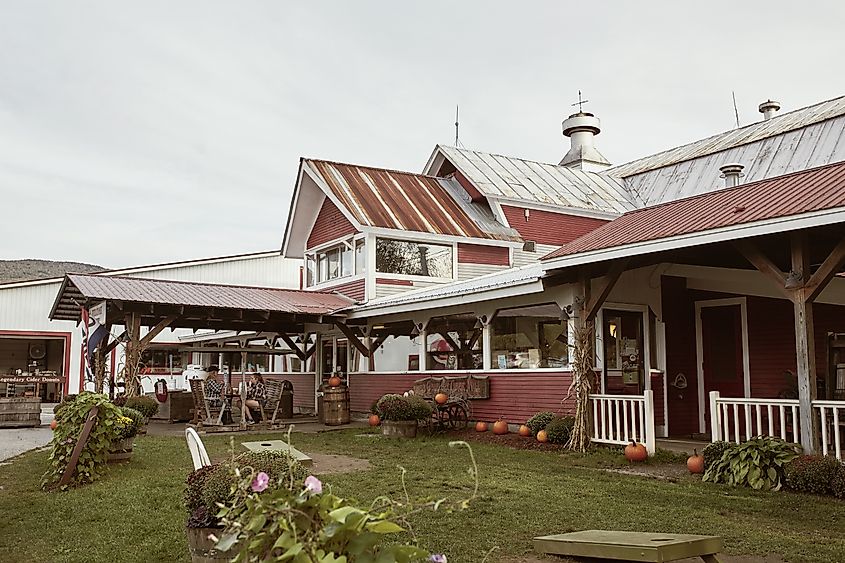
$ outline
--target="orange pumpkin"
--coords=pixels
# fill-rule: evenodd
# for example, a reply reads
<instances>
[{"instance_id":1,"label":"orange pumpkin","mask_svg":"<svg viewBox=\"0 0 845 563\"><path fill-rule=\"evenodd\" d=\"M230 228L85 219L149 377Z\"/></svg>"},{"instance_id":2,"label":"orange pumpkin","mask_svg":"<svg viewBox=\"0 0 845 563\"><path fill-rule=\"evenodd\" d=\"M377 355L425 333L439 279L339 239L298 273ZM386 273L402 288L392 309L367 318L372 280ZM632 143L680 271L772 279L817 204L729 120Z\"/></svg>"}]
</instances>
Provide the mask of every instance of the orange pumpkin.
<instances>
[{"instance_id":1,"label":"orange pumpkin","mask_svg":"<svg viewBox=\"0 0 845 563\"><path fill-rule=\"evenodd\" d=\"M548 440L547 432L544 430L540 430L537 434L536 439L537 437L537 441L542 443L546 443Z\"/></svg>"},{"instance_id":2,"label":"orange pumpkin","mask_svg":"<svg viewBox=\"0 0 845 563\"><path fill-rule=\"evenodd\" d=\"M378 414L371 414L368 419L369 425L374 427L380 425L380 418Z\"/></svg>"},{"instance_id":3,"label":"orange pumpkin","mask_svg":"<svg viewBox=\"0 0 845 563\"><path fill-rule=\"evenodd\" d=\"M493 426L493 430L494 434L501 435L507 434L509 432L508 425L506 421L500 419L495 422Z\"/></svg>"},{"instance_id":4,"label":"orange pumpkin","mask_svg":"<svg viewBox=\"0 0 845 563\"><path fill-rule=\"evenodd\" d=\"M339 377L335 376L332 376L328 381L329 385L332 387L337 387L341 385L342 381Z\"/></svg>"},{"instance_id":5,"label":"orange pumpkin","mask_svg":"<svg viewBox=\"0 0 845 563\"><path fill-rule=\"evenodd\" d=\"M631 462L641 462L647 460L648 454L646 447L641 443L637 443L633 441L625 447L624 454L627 460Z\"/></svg>"},{"instance_id":6,"label":"orange pumpkin","mask_svg":"<svg viewBox=\"0 0 845 563\"><path fill-rule=\"evenodd\" d=\"M519 435L523 437L530 437L532 433L531 434L531 430L528 426L524 425L521 425L519 429Z\"/></svg>"},{"instance_id":7,"label":"orange pumpkin","mask_svg":"<svg viewBox=\"0 0 845 563\"><path fill-rule=\"evenodd\" d=\"M437 404L441 405L445 404L448 400L448 396L446 393L440 392L435 395L434 399Z\"/></svg>"},{"instance_id":8,"label":"orange pumpkin","mask_svg":"<svg viewBox=\"0 0 845 563\"><path fill-rule=\"evenodd\" d=\"M51 430L55 430L57 428L58 422L55 418L51 421L50 426Z\"/></svg>"},{"instance_id":9,"label":"orange pumpkin","mask_svg":"<svg viewBox=\"0 0 845 563\"><path fill-rule=\"evenodd\" d=\"M478 432L487 432L488 428L488 424L487 423L482 421L478 421L475 426L475 430Z\"/></svg>"},{"instance_id":10,"label":"orange pumpkin","mask_svg":"<svg viewBox=\"0 0 845 563\"><path fill-rule=\"evenodd\" d=\"M687 463L688 470L693 474L703 474L705 469L704 460L704 456L697 454L697 450L694 450L694 454L688 458Z\"/></svg>"}]
</instances>

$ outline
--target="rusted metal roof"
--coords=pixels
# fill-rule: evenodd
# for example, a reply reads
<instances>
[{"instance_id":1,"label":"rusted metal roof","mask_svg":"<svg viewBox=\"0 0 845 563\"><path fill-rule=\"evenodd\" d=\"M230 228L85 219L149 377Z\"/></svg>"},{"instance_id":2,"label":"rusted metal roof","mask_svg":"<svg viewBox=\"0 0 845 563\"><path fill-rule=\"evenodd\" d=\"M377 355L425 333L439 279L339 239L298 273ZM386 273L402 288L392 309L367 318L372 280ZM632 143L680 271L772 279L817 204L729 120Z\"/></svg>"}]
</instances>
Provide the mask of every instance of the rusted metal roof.
<instances>
[{"instance_id":1,"label":"rusted metal roof","mask_svg":"<svg viewBox=\"0 0 845 563\"><path fill-rule=\"evenodd\" d=\"M546 255L543 260L678 236L813 212L845 207L845 163L837 163L675 201L630 212Z\"/></svg>"},{"instance_id":2,"label":"rusted metal roof","mask_svg":"<svg viewBox=\"0 0 845 563\"><path fill-rule=\"evenodd\" d=\"M78 321L80 313L80 306L86 302L103 300L160 305L200 307L312 315L328 315L352 305L354 301L342 295L327 292L183 282L115 276L106 277L94 275L68 274L65 278L50 315L50 319Z\"/></svg>"},{"instance_id":3,"label":"rusted metal roof","mask_svg":"<svg viewBox=\"0 0 845 563\"><path fill-rule=\"evenodd\" d=\"M435 156L439 150L484 196L510 201L538 203L567 208L618 214L635 208L629 193L619 179L598 173L551 164L471 150L439 145L435 149ZM434 154L428 164L433 163Z\"/></svg>"},{"instance_id":4,"label":"rusted metal roof","mask_svg":"<svg viewBox=\"0 0 845 563\"><path fill-rule=\"evenodd\" d=\"M496 222L488 205L469 202L457 181L405 172L318 160L308 159L303 161L303 166L325 185L361 225L390 229L475 238L520 241L519 233Z\"/></svg>"}]
</instances>

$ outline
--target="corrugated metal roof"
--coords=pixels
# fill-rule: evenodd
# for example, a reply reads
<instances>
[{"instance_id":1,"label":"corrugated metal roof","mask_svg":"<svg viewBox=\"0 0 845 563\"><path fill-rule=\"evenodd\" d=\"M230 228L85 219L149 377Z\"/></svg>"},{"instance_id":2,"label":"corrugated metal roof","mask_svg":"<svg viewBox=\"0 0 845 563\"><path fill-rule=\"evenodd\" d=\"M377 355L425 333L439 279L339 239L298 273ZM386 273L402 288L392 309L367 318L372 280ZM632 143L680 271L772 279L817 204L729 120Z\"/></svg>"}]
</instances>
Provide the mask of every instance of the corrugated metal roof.
<instances>
[{"instance_id":1,"label":"corrugated metal roof","mask_svg":"<svg viewBox=\"0 0 845 563\"><path fill-rule=\"evenodd\" d=\"M373 227L475 238L522 241L517 232L498 223L486 205L467 201L465 192L456 181L411 173L318 160L308 159L303 161L305 167L324 183L360 224Z\"/></svg>"},{"instance_id":2,"label":"corrugated metal roof","mask_svg":"<svg viewBox=\"0 0 845 563\"><path fill-rule=\"evenodd\" d=\"M461 281L433 286L418 290L409 291L377 299L371 300L363 305L356 306L352 312L364 312L374 309L422 302L458 296L467 296L504 287L510 287L538 281L543 276L543 268L541 264L536 263L493 273Z\"/></svg>"},{"instance_id":3,"label":"corrugated metal roof","mask_svg":"<svg viewBox=\"0 0 845 563\"><path fill-rule=\"evenodd\" d=\"M781 135L787 132L831 119L845 114L845 96L843 96L790 112L756 123L722 133L624 164L609 168L605 173L622 178L722 151L764 139Z\"/></svg>"},{"instance_id":4,"label":"corrugated metal roof","mask_svg":"<svg viewBox=\"0 0 845 563\"><path fill-rule=\"evenodd\" d=\"M569 208L612 213L621 213L635 208L629 193L619 179L603 174L517 158L446 146L438 145L436 149L441 151L468 180L485 196L504 199L540 203Z\"/></svg>"},{"instance_id":5,"label":"corrugated metal roof","mask_svg":"<svg viewBox=\"0 0 845 563\"><path fill-rule=\"evenodd\" d=\"M291 313L298 314L327 315L351 305L354 301L342 295L324 292L169 281L116 276L107 277L94 275L69 274L66 278L51 315L53 320L77 320L79 314L78 307L73 304L73 299L78 297L77 301L88 300L108 300L165 305L177 305Z\"/></svg>"},{"instance_id":6,"label":"corrugated metal roof","mask_svg":"<svg viewBox=\"0 0 845 563\"><path fill-rule=\"evenodd\" d=\"M543 260L681 235L834 208L845 207L845 163L839 163L688 198L630 212L545 256Z\"/></svg>"}]
</instances>

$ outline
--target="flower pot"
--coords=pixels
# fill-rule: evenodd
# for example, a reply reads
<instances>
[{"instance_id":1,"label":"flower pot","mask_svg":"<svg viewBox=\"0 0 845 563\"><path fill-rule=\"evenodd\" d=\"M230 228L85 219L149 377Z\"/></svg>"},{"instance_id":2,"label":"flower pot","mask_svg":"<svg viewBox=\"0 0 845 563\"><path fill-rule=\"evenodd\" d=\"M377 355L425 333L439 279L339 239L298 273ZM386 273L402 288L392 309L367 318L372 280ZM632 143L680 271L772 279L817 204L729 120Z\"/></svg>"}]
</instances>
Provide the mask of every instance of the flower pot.
<instances>
[{"instance_id":1,"label":"flower pot","mask_svg":"<svg viewBox=\"0 0 845 563\"><path fill-rule=\"evenodd\" d=\"M194 528L186 527L187 539L192 562L197 563L230 562L237 554L238 548L237 544L225 552L218 551L215 546L215 541L208 537L211 533L219 537L223 530L222 528Z\"/></svg>"},{"instance_id":2,"label":"flower pot","mask_svg":"<svg viewBox=\"0 0 845 563\"><path fill-rule=\"evenodd\" d=\"M381 425L383 436L410 438L416 437L417 429L418 425L417 421L394 421L384 420Z\"/></svg>"},{"instance_id":3,"label":"flower pot","mask_svg":"<svg viewBox=\"0 0 845 563\"><path fill-rule=\"evenodd\" d=\"M107 458L107 463L114 463L124 461L128 461L132 456L134 441L134 437L133 437L113 442Z\"/></svg>"}]
</instances>

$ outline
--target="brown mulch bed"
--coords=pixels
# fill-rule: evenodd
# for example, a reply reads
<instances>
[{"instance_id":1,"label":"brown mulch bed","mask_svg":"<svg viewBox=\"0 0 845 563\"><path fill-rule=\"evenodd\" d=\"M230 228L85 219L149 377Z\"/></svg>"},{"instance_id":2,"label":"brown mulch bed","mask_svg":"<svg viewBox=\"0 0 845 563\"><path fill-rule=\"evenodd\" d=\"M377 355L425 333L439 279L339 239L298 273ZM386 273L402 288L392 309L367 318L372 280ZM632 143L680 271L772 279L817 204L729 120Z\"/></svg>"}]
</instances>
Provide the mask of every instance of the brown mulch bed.
<instances>
[{"instance_id":1,"label":"brown mulch bed","mask_svg":"<svg viewBox=\"0 0 845 563\"><path fill-rule=\"evenodd\" d=\"M465 430L457 430L449 433L450 438L463 440L470 442L474 441L501 445L515 449L526 450L533 450L555 452L563 452L565 449L563 445L538 442L535 437L522 437L517 434L512 432L505 435L496 435L490 429L486 432L476 432L473 427Z\"/></svg>"}]
</instances>

